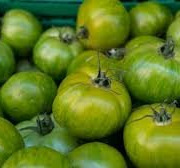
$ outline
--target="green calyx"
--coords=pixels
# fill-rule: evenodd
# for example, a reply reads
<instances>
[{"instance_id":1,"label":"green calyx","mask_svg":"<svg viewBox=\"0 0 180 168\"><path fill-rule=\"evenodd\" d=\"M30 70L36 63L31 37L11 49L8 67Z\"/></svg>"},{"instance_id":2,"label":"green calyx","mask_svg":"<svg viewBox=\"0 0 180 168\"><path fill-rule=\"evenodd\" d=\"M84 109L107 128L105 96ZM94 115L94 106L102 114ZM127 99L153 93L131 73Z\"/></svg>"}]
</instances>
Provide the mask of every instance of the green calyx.
<instances>
[{"instance_id":1,"label":"green calyx","mask_svg":"<svg viewBox=\"0 0 180 168\"><path fill-rule=\"evenodd\" d=\"M85 26L81 26L78 30L77 34L77 38L82 39L87 39L89 37L89 33L87 28Z\"/></svg>"},{"instance_id":2,"label":"green calyx","mask_svg":"<svg viewBox=\"0 0 180 168\"><path fill-rule=\"evenodd\" d=\"M126 51L125 52L125 48L113 48L113 49L106 51L105 54L107 57L116 59L120 60L123 59Z\"/></svg>"},{"instance_id":3,"label":"green calyx","mask_svg":"<svg viewBox=\"0 0 180 168\"><path fill-rule=\"evenodd\" d=\"M44 114L42 120L38 115L37 122L37 127L38 133L42 134L40 135L45 135L49 133L53 130L54 126L54 124L50 116L46 114Z\"/></svg>"},{"instance_id":4,"label":"green calyx","mask_svg":"<svg viewBox=\"0 0 180 168\"><path fill-rule=\"evenodd\" d=\"M70 44L72 44L75 39L75 37L68 33L62 33L64 34L60 34L60 40L65 43Z\"/></svg>"},{"instance_id":5,"label":"green calyx","mask_svg":"<svg viewBox=\"0 0 180 168\"><path fill-rule=\"evenodd\" d=\"M160 53L164 56L165 59L168 59L173 58L175 53L174 54L175 43L174 42L170 37L160 49Z\"/></svg>"}]
</instances>

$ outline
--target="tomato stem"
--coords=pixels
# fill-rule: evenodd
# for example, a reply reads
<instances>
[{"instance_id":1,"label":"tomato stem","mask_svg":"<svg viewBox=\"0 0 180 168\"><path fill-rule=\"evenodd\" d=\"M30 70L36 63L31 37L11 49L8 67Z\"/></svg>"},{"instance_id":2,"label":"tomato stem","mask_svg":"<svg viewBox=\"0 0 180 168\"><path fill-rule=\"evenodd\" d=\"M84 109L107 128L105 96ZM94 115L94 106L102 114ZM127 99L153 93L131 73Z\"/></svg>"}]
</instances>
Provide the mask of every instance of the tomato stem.
<instances>
[{"instance_id":1,"label":"tomato stem","mask_svg":"<svg viewBox=\"0 0 180 168\"><path fill-rule=\"evenodd\" d=\"M61 41L68 44L73 44L71 43L75 40L75 36L74 38L71 34L65 33L61 34L60 33L59 37Z\"/></svg>"},{"instance_id":2,"label":"tomato stem","mask_svg":"<svg viewBox=\"0 0 180 168\"><path fill-rule=\"evenodd\" d=\"M125 48L114 48L112 49L111 49L105 52L105 55L110 58L118 59L119 60L123 59L126 51L125 52Z\"/></svg>"},{"instance_id":3,"label":"tomato stem","mask_svg":"<svg viewBox=\"0 0 180 168\"><path fill-rule=\"evenodd\" d=\"M50 116L50 115L45 114L44 113L43 118L42 120L38 115L37 120L37 125L38 131L41 135L45 135L49 133L53 130L54 126L54 124Z\"/></svg>"},{"instance_id":4,"label":"tomato stem","mask_svg":"<svg viewBox=\"0 0 180 168\"><path fill-rule=\"evenodd\" d=\"M165 59L169 59L173 57L174 57L174 50L175 46L174 41L170 38L168 39L167 40L165 43L160 49L161 54L163 55Z\"/></svg>"},{"instance_id":5,"label":"tomato stem","mask_svg":"<svg viewBox=\"0 0 180 168\"><path fill-rule=\"evenodd\" d=\"M101 53L99 51L97 55L98 57L98 73L97 77L93 80L93 83L101 87L103 87L110 88L111 80L106 76L106 72L102 72L101 67L100 58L99 54Z\"/></svg>"},{"instance_id":6,"label":"tomato stem","mask_svg":"<svg viewBox=\"0 0 180 168\"><path fill-rule=\"evenodd\" d=\"M87 28L85 26L81 26L78 31L77 34L77 38L82 39L87 39L89 37L89 33Z\"/></svg>"}]
</instances>

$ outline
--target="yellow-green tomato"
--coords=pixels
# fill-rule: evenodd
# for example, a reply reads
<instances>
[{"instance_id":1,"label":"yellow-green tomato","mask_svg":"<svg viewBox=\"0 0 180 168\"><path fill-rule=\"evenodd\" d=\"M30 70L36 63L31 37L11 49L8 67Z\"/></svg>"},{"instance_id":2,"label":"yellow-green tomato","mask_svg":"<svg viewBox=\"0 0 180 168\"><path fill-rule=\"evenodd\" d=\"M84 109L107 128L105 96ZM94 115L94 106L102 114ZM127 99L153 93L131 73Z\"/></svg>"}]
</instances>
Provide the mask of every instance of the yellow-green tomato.
<instances>
[{"instance_id":1,"label":"yellow-green tomato","mask_svg":"<svg viewBox=\"0 0 180 168\"><path fill-rule=\"evenodd\" d=\"M180 167L180 159L179 161L180 151L180 109L173 106L162 104L164 105L158 104L154 104L152 105L148 105L140 107L134 111L128 120L125 127L124 134L124 142L126 151L131 160L137 168L173 168Z\"/></svg>"},{"instance_id":2,"label":"yellow-green tomato","mask_svg":"<svg viewBox=\"0 0 180 168\"><path fill-rule=\"evenodd\" d=\"M173 39L176 44L176 45L180 45L180 29L179 31L180 23L180 17L177 17L171 24L168 29L167 32L166 36L168 37L166 38L170 38Z\"/></svg>"},{"instance_id":3,"label":"yellow-green tomato","mask_svg":"<svg viewBox=\"0 0 180 168\"><path fill-rule=\"evenodd\" d=\"M19 151L14 154L6 161L2 167L3 168L71 168L71 166L69 160L64 156L58 152L49 148L45 147L29 147L31 148L26 148Z\"/></svg>"},{"instance_id":4,"label":"yellow-green tomato","mask_svg":"<svg viewBox=\"0 0 180 168\"><path fill-rule=\"evenodd\" d=\"M81 44L76 38L74 29L73 29L69 27L54 27L49 29L45 32L43 34L37 43L34 49L33 54L33 59L36 66L42 71L53 77L55 80L59 80L63 79L66 75L66 72L68 67L72 60L80 54L83 50L83 48Z\"/></svg>"},{"instance_id":5,"label":"yellow-green tomato","mask_svg":"<svg viewBox=\"0 0 180 168\"><path fill-rule=\"evenodd\" d=\"M165 6L156 2L145 2L137 4L134 8L132 8L130 12L131 26L131 34L132 36L151 35L161 35L166 32L167 29L173 18L173 16L170 10Z\"/></svg>"},{"instance_id":6,"label":"yellow-green tomato","mask_svg":"<svg viewBox=\"0 0 180 168\"><path fill-rule=\"evenodd\" d=\"M29 55L31 50L34 46L40 35L42 31L42 27L40 23L37 19L37 18L27 11L19 9L11 9L13 10L9 10L4 16L2 20L1 35L3 41L7 42L16 52L19 56L24 57Z\"/></svg>"},{"instance_id":7,"label":"yellow-green tomato","mask_svg":"<svg viewBox=\"0 0 180 168\"><path fill-rule=\"evenodd\" d=\"M122 4L119 0L105 0L101 1L93 0L85 0L81 6L78 13L77 26L77 34L86 48L91 49L105 50L117 47L124 43L127 38L129 34L130 24L129 16L126 10Z\"/></svg>"},{"instance_id":8,"label":"yellow-green tomato","mask_svg":"<svg viewBox=\"0 0 180 168\"><path fill-rule=\"evenodd\" d=\"M0 97L1 105L3 112L13 120L18 122L21 121L28 120L37 115L45 111L50 113L51 109L52 103L56 94L56 85L52 78L45 74L40 72L31 71L28 72L21 72L13 75L2 87Z\"/></svg>"},{"instance_id":9,"label":"yellow-green tomato","mask_svg":"<svg viewBox=\"0 0 180 168\"><path fill-rule=\"evenodd\" d=\"M11 48L7 44L2 41L0 41L0 84L4 83L13 73L15 69L15 60L14 55Z\"/></svg>"},{"instance_id":10,"label":"yellow-green tomato","mask_svg":"<svg viewBox=\"0 0 180 168\"><path fill-rule=\"evenodd\" d=\"M114 148L108 145L98 142L95 142L91 143L85 144L77 148L70 153L69 156L70 162L71 160L72 167L77 168L127 168L126 162L120 152L119 152Z\"/></svg>"},{"instance_id":11,"label":"yellow-green tomato","mask_svg":"<svg viewBox=\"0 0 180 168\"><path fill-rule=\"evenodd\" d=\"M17 129L8 121L0 117L0 150L0 168L4 162L15 152L16 152L22 148L24 147L24 143L22 138Z\"/></svg>"},{"instance_id":12,"label":"yellow-green tomato","mask_svg":"<svg viewBox=\"0 0 180 168\"><path fill-rule=\"evenodd\" d=\"M116 71L120 70L121 58L113 59L115 58L108 57L104 54L100 52L98 52L94 50L87 50L89 51L85 51L82 53L77 57L73 60L68 68L68 74L69 74L73 73L86 66L93 67L97 68L98 66L98 55L99 57L102 70L103 69L109 69L109 71Z\"/></svg>"},{"instance_id":13,"label":"yellow-green tomato","mask_svg":"<svg viewBox=\"0 0 180 168\"><path fill-rule=\"evenodd\" d=\"M103 71L98 72L97 68L91 69L82 72L82 71L72 74L65 78L59 88L58 93L54 101L53 106L53 114L55 119L60 126L65 127L69 130L71 134L77 137L86 139L90 139L101 138L109 135L113 133L122 128L126 120L130 113L131 109L131 102L130 97L126 89L123 84L115 80L111 79L111 73L107 74Z\"/></svg>"},{"instance_id":14,"label":"yellow-green tomato","mask_svg":"<svg viewBox=\"0 0 180 168\"><path fill-rule=\"evenodd\" d=\"M163 42L164 40L154 36L150 36L146 35L144 36L140 36L136 37L129 41L126 45L126 51L129 52L133 51L135 48L139 47L144 44L149 44L154 45L156 43Z\"/></svg>"}]
</instances>

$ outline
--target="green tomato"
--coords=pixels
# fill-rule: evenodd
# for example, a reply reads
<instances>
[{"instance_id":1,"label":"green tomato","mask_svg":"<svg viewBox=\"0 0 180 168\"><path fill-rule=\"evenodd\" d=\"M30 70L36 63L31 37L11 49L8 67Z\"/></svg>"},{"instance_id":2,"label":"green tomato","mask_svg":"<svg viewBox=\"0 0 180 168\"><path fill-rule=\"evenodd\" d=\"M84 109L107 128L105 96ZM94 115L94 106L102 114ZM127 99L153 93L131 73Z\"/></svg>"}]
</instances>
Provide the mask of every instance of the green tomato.
<instances>
[{"instance_id":1,"label":"green tomato","mask_svg":"<svg viewBox=\"0 0 180 168\"><path fill-rule=\"evenodd\" d=\"M159 104L150 105L142 106L137 109L133 112L125 126L124 133L124 142L127 154L133 162L137 168L171 168L180 167L180 162L179 158L180 152L180 109L166 104L161 105Z\"/></svg>"},{"instance_id":2,"label":"green tomato","mask_svg":"<svg viewBox=\"0 0 180 168\"><path fill-rule=\"evenodd\" d=\"M167 29L173 18L173 16L170 10L166 7L156 2L145 2L138 4L133 8L132 8L130 12L131 24L131 34L132 36L151 35L162 35L162 33L165 33Z\"/></svg>"},{"instance_id":3,"label":"green tomato","mask_svg":"<svg viewBox=\"0 0 180 168\"><path fill-rule=\"evenodd\" d=\"M113 48L118 47L125 42L129 34L130 25L130 21L128 13L122 4L119 0L110 0L112 1L106 0L101 1L93 0L87 0L83 2L83 3L80 7L78 14L77 25L77 34L86 48L91 49L103 50L107 50Z\"/></svg>"},{"instance_id":4,"label":"green tomato","mask_svg":"<svg viewBox=\"0 0 180 168\"><path fill-rule=\"evenodd\" d=\"M33 71L38 71L37 67L35 67L32 63L25 59L24 60L20 60L17 64L16 71L18 72Z\"/></svg>"},{"instance_id":5,"label":"green tomato","mask_svg":"<svg viewBox=\"0 0 180 168\"><path fill-rule=\"evenodd\" d=\"M71 168L69 161L63 155L58 152L46 147L29 147L31 148L26 148L22 150L21 150L14 154L6 161L2 167L3 168Z\"/></svg>"},{"instance_id":6,"label":"green tomato","mask_svg":"<svg viewBox=\"0 0 180 168\"><path fill-rule=\"evenodd\" d=\"M94 67L98 67L98 55L100 59L100 61L102 70L103 69L109 69L109 71L118 71L118 69L120 69L121 62L121 58L119 59L120 60L111 58L111 55L109 58L104 55L105 54L92 50L88 50L90 51L86 51L81 54L73 60L68 68L68 70L67 74L70 74L75 72L78 71L85 66Z\"/></svg>"},{"instance_id":7,"label":"green tomato","mask_svg":"<svg viewBox=\"0 0 180 168\"><path fill-rule=\"evenodd\" d=\"M0 168L4 162L15 152L24 147L24 145L23 140L21 136L15 127L8 121L0 117L0 150Z\"/></svg>"},{"instance_id":8,"label":"green tomato","mask_svg":"<svg viewBox=\"0 0 180 168\"><path fill-rule=\"evenodd\" d=\"M51 76L55 79L57 80L61 80L66 76L66 72L68 67L72 60L80 54L83 50L83 48L81 44L75 37L75 30L69 27L54 27L56 28L51 28L46 31L41 37L35 47L33 53L33 58L34 62L39 69Z\"/></svg>"},{"instance_id":9,"label":"green tomato","mask_svg":"<svg viewBox=\"0 0 180 168\"><path fill-rule=\"evenodd\" d=\"M4 16L2 20L1 35L3 41L7 42L16 52L19 56L24 57L28 55L38 39L42 31L42 27L40 23L32 14L27 11L19 9L11 9L13 10L9 10Z\"/></svg>"},{"instance_id":10,"label":"green tomato","mask_svg":"<svg viewBox=\"0 0 180 168\"><path fill-rule=\"evenodd\" d=\"M56 94L56 86L54 82L50 77L45 74L38 72L21 72L12 76L3 86L1 90L1 94L0 96L2 108L4 113L9 116L12 120L17 121L17 122L30 119L40 113L45 112L43 111L50 112L51 110L51 106L54 98Z\"/></svg>"},{"instance_id":11,"label":"green tomato","mask_svg":"<svg viewBox=\"0 0 180 168\"><path fill-rule=\"evenodd\" d=\"M76 72L70 75L63 81L59 88L57 97L55 99L53 105L53 111L54 117L57 122L60 126L65 127L69 130L71 134L77 137L85 139L96 139L104 137L109 135L115 132L121 128L124 124L131 111L131 102L130 97L126 89L123 84L116 80L110 79L111 73L107 74L103 71L99 71L99 74L97 69L90 68L89 70Z\"/></svg>"},{"instance_id":12,"label":"green tomato","mask_svg":"<svg viewBox=\"0 0 180 168\"><path fill-rule=\"evenodd\" d=\"M174 45L173 40L169 40L165 43L161 42L153 44L144 44L130 52L125 56L124 63L124 67L126 70L124 77L124 81L128 89L133 97L141 101L149 103L163 102L165 100L172 101L170 100L178 99L180 94L180 77L179 79L180 73L180 47Z\"/></svg>"},{"instance_id":13,"label":"green tomato","mask_svg":"<svg viewBox=\"0 0 180 168\"><path fill-rule=\"evenodd\" d=\"M0 84L4 83L13 73L15 69L15 60L14 55L10 47L5 43L1 41L0 42Z\"/></svg>"},{"instance_id":14,"label":"green tomato","mask_svg":"<svg viewBox=\"0 0 180 168\"><path fill-rule=\"evenodd\" d=\"M72 167L77 168L127 168L126 162L120 152L119 152L114 148L108 145L98 142L92 142L94 143L89 143L81 146L77 148L69 154L69 158L71 161Z\"/></svg>"},{"instance_id":15,"label":"green tomato","mask_svg":"<svg viewBox=\"0 0 180 168\"><path fill-rule=\"evenodd\" d=\"M78 144L77 139L70 135L68 131L64 128L59 127L59 125L55 122L51 116L47 115L40 115L42 116L35 117L31 120L27 121L24 121L18 124L16 127L18 129L24 140L25 144L26 147L37 146L45 146L55 150L63 154L67 154L71 151L78 146Z\"/></svg>"},{"instance_id":16,"label":"green tomato","mask_svg":"<svg viewBox=\"0 0 180 168\"><path fill-rule=\"evenodd\" d=\"M180 33L179 29L180 25L180 17L177 17L171 24L168 29L167 32L166 36L168 37L166 38L172 38L177 45L180 45Z\"/></svg>"},{"instance_id":17,"label":"green tomato","mask_svg":"<svg viewBox=\"0 0 180 168\"><path fill-rule=\"evenodd\" d=\"M156 43L157 41L157 43L162 42L164 42L164 40L154 36L150 36L146 35L147 36L140 36L136 37L129 41L126 45L126 50L129 52L133 51L133 49L134 49L141 46L141 45L146 44L150 44L152 45Z\"/></svg>"}]
</instances>

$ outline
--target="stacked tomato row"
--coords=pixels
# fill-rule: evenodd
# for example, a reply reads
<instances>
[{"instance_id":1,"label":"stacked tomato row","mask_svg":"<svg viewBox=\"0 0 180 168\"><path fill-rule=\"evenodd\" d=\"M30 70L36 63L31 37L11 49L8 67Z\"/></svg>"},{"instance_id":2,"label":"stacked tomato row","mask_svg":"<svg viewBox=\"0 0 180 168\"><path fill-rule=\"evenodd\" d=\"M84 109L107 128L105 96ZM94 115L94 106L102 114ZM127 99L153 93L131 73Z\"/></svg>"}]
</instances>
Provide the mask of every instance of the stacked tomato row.
<instances>
[{"instance_id":1,"label":"stacked tomato row","mask_svg":"<svg viewBox=\"0 0 180 168\"><path fill-rule=\"evenodd\" d=\"M0 47L0 81L1 85L0 100L0 167L5 168L124 168L130 167L145 168L180 168L180 110L178 106L180 91L180 16L178 12L175 17L167 7L155 2L145 2L138 4L128 13L120 1L116 0L85 0L81 6L78 13L76 30L70 27L54 27L44 30L38 19L30 13L21 9L13 9L6 12L2 19Z\"/></svg>"}]
</instances>

